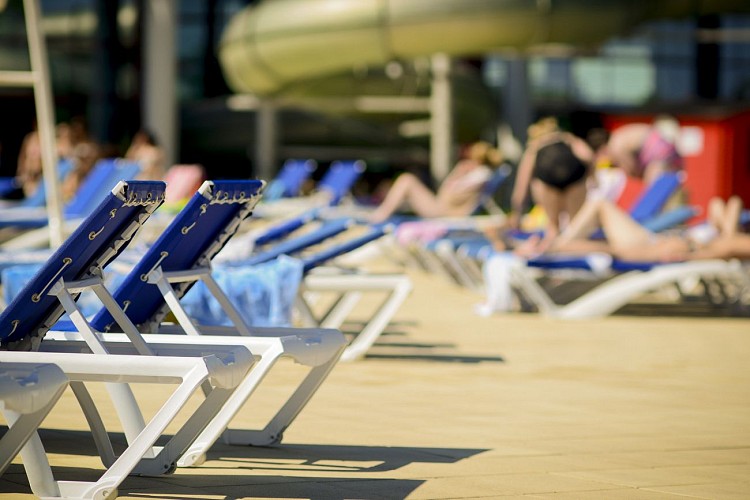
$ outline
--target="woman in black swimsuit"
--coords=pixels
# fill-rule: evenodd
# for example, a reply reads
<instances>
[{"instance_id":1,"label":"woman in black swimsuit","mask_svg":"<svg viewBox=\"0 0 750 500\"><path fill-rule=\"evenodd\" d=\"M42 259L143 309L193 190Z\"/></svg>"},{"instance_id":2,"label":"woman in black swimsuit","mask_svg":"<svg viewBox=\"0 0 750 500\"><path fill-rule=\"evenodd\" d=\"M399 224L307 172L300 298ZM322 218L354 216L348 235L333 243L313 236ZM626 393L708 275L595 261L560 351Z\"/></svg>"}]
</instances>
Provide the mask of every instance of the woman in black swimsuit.
<instances>
[{"instance_id":1,"label":"woman in black swimsuit","mask_svg":"<svg viewBox=\"0 0 750 500\"><path fill-rule=\"evenodd\" d=\"M569 220L579 211L586 198L586 182L593 169L594 152L585 141L569 133L560 130L555 118L545 118L529 127L529 143L520 163L511 200L513 211L510 221L513 226L517 227L524 201L530 188L533 199L546 213L548 220L544 241L552 241L560 232L561 217L565 214Z\"/></svg>"}]
</instances>

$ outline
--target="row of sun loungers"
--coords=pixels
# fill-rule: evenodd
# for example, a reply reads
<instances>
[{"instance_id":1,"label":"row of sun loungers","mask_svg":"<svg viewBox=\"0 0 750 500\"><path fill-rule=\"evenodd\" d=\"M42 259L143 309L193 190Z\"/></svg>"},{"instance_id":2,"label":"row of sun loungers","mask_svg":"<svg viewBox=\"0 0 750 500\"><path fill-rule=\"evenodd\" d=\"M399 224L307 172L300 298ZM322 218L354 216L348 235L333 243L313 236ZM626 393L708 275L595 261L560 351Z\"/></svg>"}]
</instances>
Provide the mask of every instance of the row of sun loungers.
<instances>
[{"instance_id":1,"label":"row of sun loungers","mask_svg":"<svg viewBox=\"0 0 750 500\"><path fill-rule=\"evenodd\" d=\"M348 273L313 275L313 270L326 261L385 234L382 228L366 232L342 244L302 257L306 277L300 299L311 291L332 291L340 295L335 307L321 318L312 314L313 306L300 306L313 328L250 328L212 276L212 261L255 208L265 183L258 181L207 181L141 257L115 291L107 288L104 267L119 258L164 199L165 186L163 182L123 181L81 222L65 243L53 253L0 315L0 399L9 429L0 442L0 463L4 468L20 451L33 493L46 497L81 498L108 498L116 495L117 486L130 474L156 475L168 473L178 466L200 465L211 445L220 438L229 444L276 444L340 358L359 359L375 340L412 287L404 276L371 277ZM55 481L36 429L67 385L72 388L86 416L107 472L94 482ZM231 429L229 425L280 357L288 357L310 370L277 412L259 429ZM233 325L208 327L196 323L180 304L180 298L199 281L217 298ZM388 293L386 304L350 345L338 329L359 295L372 289ZM116 455L99 412L85 385L94 382L105 382L129 443L125 451ZM172 395L150 420L142 415L129 384L144 382L176 385ZM164 431L193 395L202 392L206 397L185 424L162 445ZM310 238L285 241L275 252L267 251L250 256L242 265L253 265L283 254L301 253L310 243ZM104 307L92 317L85 317L76 301L81 292L93 291ZM177 320L174 324L165 323L168 314ZM64 312L71 320L58 321Z\"/></svg>"},{"instance_id":2,"label":"row of sun loungers","mask_svg":"<svg viewBox=\"0 0 750 500\"><path fill-rule=\"evenodd\" d=\"M245 229L266 187L262 181L206 181L180 212L159 228L159 237L140 254L127 249L165 199L164 182L120 181L80 223L65 243L52 254L0 314L0 409L9 427L0 440L0 473L19 453L36 496L68 498L110 498L128 475L161 475L183 466L199 466L217 439L230 444L270 445L281 441L284 433L339 361L360 359L372 347L411 290L411 282L405 274L375 274L320 267L336 258L374 242L392 241L397 222L371 226L355 223L353 217L326 219L324 209L342 200L336 193L323 204L316 202L296 214L252 232ZM483 270L476 250L460 254L461 245L445 237L450 246L418 241L418 260L429 255L448 277L465 273L463 284L491 289L490 278L534 302L540 313L565 319L611 314L637 294L663 286L679 287L688 279L728 281L747 278L747 272L739 262L713 261L670 264L632 264L594 256L575 260L567 258L521 259L512 255L487 252ZM286 255L298 259L302 276L295 307L306 328L251 326L213 275L215 267L225 270L262 265ZM36 430L67 386L71 388L82 408L106 471L95 481L56 481ZM233 421L281 357L307 367L307 373L275 413L259 428L232 428ZM555 303L532 270L574 269L608 282L563 306ZM105 383L127 439L127 449L116 454L100 410L86 386L96 381ZM225 326L208 326L197 321L180 301L195 285L204 287L229 320ZM129 384L150 383L175 386L170 397L152 417L144 417ZM380 292L385 298L354 337L347 339L340 331L363 293ZM173 435L164 434L192 397L203 395L198 407ZM93 292L104 307L86 316L76 300L83 292ZM110 262L128 270L116 287L106 280ZM323 312L311 300L313 294L331 293L336 297ZM445 221L449 229L465 231L474 221ZM353 181L362 164L351 162Z\"/></svg>"}]
</instances>

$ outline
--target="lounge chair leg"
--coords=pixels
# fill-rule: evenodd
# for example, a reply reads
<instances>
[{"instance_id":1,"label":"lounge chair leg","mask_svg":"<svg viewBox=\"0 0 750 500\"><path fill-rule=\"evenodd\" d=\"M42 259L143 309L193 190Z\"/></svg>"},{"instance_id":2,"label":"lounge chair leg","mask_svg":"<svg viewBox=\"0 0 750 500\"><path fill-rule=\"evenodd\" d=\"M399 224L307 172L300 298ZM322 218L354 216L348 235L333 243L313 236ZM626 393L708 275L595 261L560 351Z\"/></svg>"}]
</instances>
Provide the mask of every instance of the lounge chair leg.
<instances>
[{"instance_id":1,"label":"lounge chair leg","mask_svg":"<svg viewBox=\"0 0 750 500\"><path fill-rule=\"evenodd\" d=\"M29 482L30 487L33 493L40 497L60 497L60 490L57 482L54 478L43 445L36 431L19 453L20 454Z\"/></svg>"},{"instance_id":2,"label":"lounge chair leg","mask_svg":"<svg viewBox=\"0 0 750 500\"><path fill-rule=\"evenodd\" d=\"M380 336L412 289L412 285L409 279L403 276L404 279L397 284L390 295L360 333L352 340L350 344L341 356L341 361L350 361L362 358Z\"/></svg>"},{"instance_id":3,"label":"lounge chair leg","mask_svg":"<svg viewBox=\"0 0 750 500\"><path fill-rule=\"evenodd\" d=\"M362 297L362 293L357 291L352 291L341 294L340 296L333 306L322 316L319 322L319 326L325 328L340 328L352 310Z\"/></svg>"}]
</instances>

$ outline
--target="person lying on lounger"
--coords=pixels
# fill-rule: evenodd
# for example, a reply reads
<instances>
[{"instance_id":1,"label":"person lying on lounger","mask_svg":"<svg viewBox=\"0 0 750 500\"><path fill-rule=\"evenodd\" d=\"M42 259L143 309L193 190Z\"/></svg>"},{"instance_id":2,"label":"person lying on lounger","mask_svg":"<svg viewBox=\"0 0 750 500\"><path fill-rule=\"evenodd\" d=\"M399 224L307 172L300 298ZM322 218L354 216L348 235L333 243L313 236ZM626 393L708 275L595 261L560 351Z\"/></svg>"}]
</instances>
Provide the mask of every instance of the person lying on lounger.
<instances>
[{"instance_id":1,"label":"person lying on lounger","mask_svg":"<svg viewBox=\"0 0 750 500\"><path fill-rule=\"evenodd\" d=\"M546 248L545 253L575 253L606 252L619 259L640 262L671 262L712 258L723 259L737 258L750 260L750 234L740 232L739 221L743 206L739 197L733 196L726 203L717 198L711 200L708 207L707 222L678 233L653 233L633 220L626 212L608 200L589 200L562 233ZM528 256L535 256L543 253L538 249L539 239L532 238L515 249L518 254ZM601 227L606 239L598 242L587 238L597 227Z\"/></svg>"},{"instance_id":2,"label":"person lying on lounger","mask_svg":"<svg viewBox=\"0 0 750 500\"><path fill-rule=\"evenodd\" d=\"M398 176L388 191L384 199L375 211L370 214L369 221L373 223L383 222L402 208L406 207L420 217L468 216L477 205L483 187L490 179L493 168L502 163L502 154L488 143L480 141L469 146L466 158L459 161L440 185L436 193L431 190L414 174L404 173Z\"/></svg>"}]
</instances>

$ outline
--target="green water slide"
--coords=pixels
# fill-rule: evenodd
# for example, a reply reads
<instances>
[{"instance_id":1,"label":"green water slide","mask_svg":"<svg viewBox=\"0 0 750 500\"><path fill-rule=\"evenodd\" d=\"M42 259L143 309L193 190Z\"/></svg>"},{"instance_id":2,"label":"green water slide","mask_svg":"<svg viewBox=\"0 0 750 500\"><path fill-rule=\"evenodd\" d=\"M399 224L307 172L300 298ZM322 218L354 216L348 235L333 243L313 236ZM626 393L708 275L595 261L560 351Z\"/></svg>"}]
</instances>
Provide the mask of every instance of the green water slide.
<instances>
[{"instance_id":1,"label":"green water slide","mask_svg":"<svg viewBox=\"0 0 750 500\"><path fill-rule=\"evenodd\" d=\"M670 17L674 18L700 14L750 10L748 0L267 0L244 9L231 22L224 34L220 49L220 58L223 70L232 89L238 92L270 95L282 93L296 83L369 66L382 66L393 60L411 60L437 53L459 56L481 55L496 49L521 48L550 43L593 44L623 33L644 20Z\"/></svg>"}]
</instances>

